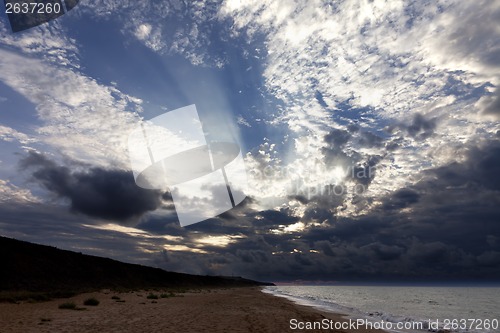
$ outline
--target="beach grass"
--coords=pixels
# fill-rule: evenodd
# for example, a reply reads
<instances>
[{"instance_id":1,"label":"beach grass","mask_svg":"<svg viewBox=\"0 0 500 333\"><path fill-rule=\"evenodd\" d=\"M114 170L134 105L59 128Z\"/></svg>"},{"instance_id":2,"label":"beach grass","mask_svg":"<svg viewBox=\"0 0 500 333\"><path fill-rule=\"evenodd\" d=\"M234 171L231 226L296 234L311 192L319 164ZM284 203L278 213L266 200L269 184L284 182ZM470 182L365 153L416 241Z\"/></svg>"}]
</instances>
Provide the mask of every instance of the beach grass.
<instances>
[{"instance_id":1,"label":"beach grass","mask_svg":"<svg viewBox=\"0 0 500 333\"><path fill-rule=\"evenodd\" d=\"M73 302L65 302L67 303L63 303L58 306L59 309L65 309L72 310L76 310L77 308L76 304Z\"/></svg>"},{"instance_id":2,"label":"beach grass","mask_svg":"<svg viewBox=\"0 0 500 333\"><path fill-rule=\"evenodd\" d=\"M95 306L99 305L100 302L95 298L89 298L85 300L83 304L87 306Z\"/></svg>"},{"instance_id":3,"label":"beach grass","mask_svg":"<svg viewBox=\"0 0 500 333\"><path fill-rule=\"evenodd\" d=\"M146 298L149 299L157 299L159 298L157 294L150 293Z\"/></svg>"}]
</instances>

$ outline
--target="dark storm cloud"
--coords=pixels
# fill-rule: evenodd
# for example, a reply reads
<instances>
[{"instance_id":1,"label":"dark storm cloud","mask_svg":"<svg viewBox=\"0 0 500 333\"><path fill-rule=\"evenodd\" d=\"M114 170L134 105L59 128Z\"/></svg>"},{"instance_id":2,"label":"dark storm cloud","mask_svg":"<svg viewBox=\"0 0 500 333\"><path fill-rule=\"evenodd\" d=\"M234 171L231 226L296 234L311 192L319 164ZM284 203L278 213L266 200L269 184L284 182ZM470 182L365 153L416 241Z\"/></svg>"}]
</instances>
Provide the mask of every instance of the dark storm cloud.
<instances>
[{"instance_id":1,"label":"dark storm cloud","mask_svg":"<svg viewBox=\"0 0 500 333\"><path fill-rule=\"evenodd\" d=\"M486 97L483 103L482 104L482 112L484 115L488 115L493 116L497 118L500 118L500 88L498 87L497 87L494 94L492 96Z\"/></svg>"},{"instance_id":2,"label":"dark storm cloud","mask_svg":"<svg viewBox=\"0 0 500 333\"><path fill-rule=\"evenodd\" d=\"M151 234L156 235L186 236L186 229L180 226L177 215L174 210L170 215L162 216L161 218L157 217L153 217L140 221L137 225L133 226L138 229L143 230Z\"/></svg>"},{"instance_id":3,"label":"dark storm cloud","mask_svg":"<svg viewBox=\"0 0 500 333\"><path fill-rule=\"evenodd\" d=\"M262 224L269 225L286 225L296 223L300 218L291 215L288 209L284 208L278 210L270 210L262 211L257 214L264 218L256 223Z\"/></svg>"},{"instance_id":4,"label":"dark storm cloud","mask_svg":"<svg viewBox=\"0 0 500 333\"><path fill-rule=\"evenodd\" d=\"M41 204L30 205L0 204L0 229L3 236L10 237L35 243L53 246L57 248L112 258L124 261L145 264L152 264L149 258L145 257L143 252L138 251L137 237L114 231L98 229L92 227L95 223L92 218L74 214L59 205Z\"/></svg>"},{"instance_id":5,"label":"dark storm cloud","mask_svg":"<svg viewBox=\"0 0 500 333\"><path fill-rule=\"evenodd\" d=\"M419 193L414 190L404 188L406 189L401 189L395 192L391 195L385 199L382 207L387 210L401 209L404 208L419 201L420 196Z\"/></svg>"},{"instance_id":6,"label":"dark storm cloud","mask_svg":"<svg viewBox=\"0 0 500 333\"><path fill-rule=\"evenodd\" d=\"M478 261L481 266L489 266L494 267L500 265L500 252L498 251L487 251L477 257Z\"/></svg>"},{"instance_id":7,"label":"dark storm cloud","mask_svg":"<svg viewBox=\"0 0 500 333\"><path fill-rule=\"evenodd\" d=\"M472 188L477 185L481 189L500 190L500 141L495 141L483 147L470 147L466 161L462 163L455 162L449 165L431 170L426 173L430 175L438 178L434 181L441 185L447 184L453 186L468 186Z\"/></svg>"},{"instance_id":8,"label":"dark storm cloud","mask_svg":"<svg viewBox=\"0 0 500 333\"><path fill-rule=\"evenodd\" d=\"M326 165L341 166L346 169L352 164L353 160L360 158L357 153L353 153L353 156L348 155L344 150L344 146L348 143L352 136L348 131L337 129L332 129L329 133L325 135L323 139L326 144L321 150L325 161Z\"/></svg>"},{"instance_id":9,"label":"dark storm cloud","mask_svg":"<svg viewBox=\"0 0 500 333\"><path fill-rule=\"evenodd\" d=\"M361 146L366 147L381 147L383 144L384 139L381 137L370 132L360 132L359 135L358 142Z\"/></svg>"},{"instance_id":10,"label":"dark storm cloud","mask_svg":"<svg viewBox=\"0 0 500 333\"><path fill-rule=\"evenodd\" d=\"M349 140L351 136L352 135L348 132L343 130L336 129L332 129L324 138L325 142L331 146L336 147L341 147L346 144Z\"/></svg>"},{"instance_id":11,"label":"dark storm cloud","mask_svg":"<svg viewBox=\"0 0 500 333\"><path fill-rule=\"evenodd\" d=\"M418 141L422 141L432 136L437 126L437 118L430 118L428 119L421 114L417 112L413 117L409 123L401 123L394 125L389 126L385 129L390 133L392 133L397 130L400 130L408 136ZM387 150L392 150L396 149L399 145L402 138L398 138L386 144Z\"/></svg>"},{"instance_id":12,"label":"dark storm cloud","mask_svg":"<svg viewBox=\"0 0 500 333\"><path fill-rule=\"evenodd\" d=\"M340 166L348 173L350 177L359 183L365 185L369 185L375 176L375 167L381 160L383 156L364 156L352 150L348 155L344 150L347 143L352 139L358 145L369 148L378 147L382 147L384 139L381 137L370 132L362 131L357 127L354 135L347 131L336 129L331 130L323 139L328 145L322 148L322 152L326 163L330 165Z\"/></svg>"},{"instance_id":13,"label":"dark storm cloud","mask_svg":"<svg viewBox=\"0 0 500 333\"><path fill-rule=\"evenodd\" d=\"M34 170L32 174L34 180L51 192L61 198L70 199L72 211L95 217L121 221L140 216L148 211L152 211L158 208L162 203L161 194L157 191L142 189L135 184L132 173L120 170L107 170L100 168L90 168L86 171L73 172L67 167L58 165L41 154L30 152L28 156L20 161L20 166L24 169Z\"/></svg>"},{"instance_id":14,"label":"dark storm cloud","mask_svg":"<svg viewBox=\"0 0 500 333\"><path fill-rule=\"evenodd\" d=\"M425 119L422 115L417 113L415 116L411 125L407 127L407 131L409 135L416 139L423 140L429 137L433 134L436 127L436 118L430 119Z\"/></svg>"},{"instance_id":15,"label":"dark storm cloud","mask_svg":"<svg viewBox=\"0 0 500 333\"><path fill-rule=\"evenodd\" d=\"M402 256L404 252L404 248L400 246L392 245L387 245L380 243L372 243L365 246L365 249L368 249L374 256L374 260L381 260L385 261L396 260Z\"/></svg>"},{"instance_id":16,"label":"dark storm cloud","mask_svg":"<svg viewBox=\"0 0 500 333\"><path fill-rule=\"evenodd\" d=\"M300 279L337 280L448 280L500 280L500 224L500 185L496 177L500 172L500 142L492 142L479 147L471 146L465 159L445 166L428 170L422 173L421 181L387 195L369 214L353 218L342 218L337 216L337 211L342 208L343 196L324 195L298 200L305 210L301 219L293 216L293 211L280 209L258 212L246 207L237 213L238 219L216 219L194 225L190 230L200 232L205 235L218 235L237 234L243 237L225 247L206 246L207 254L195 254L177 251L168 251L156 257L156 265L168 269L201 274L235 274L252 278L276 281ZM306 230L287 231L279 226L289 226L299 221L304 223ZM197 246L188 232L182 242L187 246Z\"/></svg>"},{"instance_id":17,"label":"dark storm cloud","mask_svg":"<svg viewBox=\"0 0 500 333\"><path fill-rule=\"evenodd\" d=\"M298 200L304 210L303 217L297 218L290 209L278 209L259 212L252 209L252 205L246 204L231 213L230 219L222 216L182 229L173 218L152 219L137 226L154 234L165 234L183 237L175 243L203 250L207 253L195 253L168 250L169 246L159 238L155 240L123 236L119 243L119 249L144 247L143 243L150 243L148 250L158 253L144 262L170 270L202 274L240 275L251 278L274 281L299 279L308 280L448 280L500 280L500 181L500 142L496 141L477 147L470 146L464 160L422 172L420 181L392 193L381 199L379 206L371 210L370 214L352 218L337 217L345 196L325 195ZM69 182L77 182L79 178L44 158L35 155L30 157L36 161L23 162L44 171L37 181L62 178L65 182L49 182L54 194L67 188ZM197 244L196 237L239 235L237 240L225 247ZM279 226L289 226L299 221L304 223L306 230L288 231ZM87 246L94 246L89 234L84 234ZM111 248L110 244L103 244L95 240L102 248ZM146 253L135 257L146 258ZM126 250L118 255L126 255Z\"/></svg>"},{"instance_id":18,"label":"dark storm cloud","mask_svg":"<svg viewBox=\"0 0 500 333\"><path fill-rule=\"evenodd\" d=\"M388 128L390 132L397 128L403 130L409 136L419 141L424 140L428 138L433 135L435 130L437 126L437 119L435 118L427 119L422 115L420 113L416 113L413 118L409 124L400 124L396 126Z\"/></svg>"},{"instance_id":19,"label":"dark storm cloud","mask_svg":"<svg viewBox=\"0 0 500 333\"><path fill-rule=\"evenodd\" d=\"M421 181L392 193L382 200L381 204L368 215L352 218L339 218L335 216L338 202L325 196L303 201L305 212L300 220L304 223L330 221L295 232L269 233L269 225L252 222L252 216L246 216L253 227L251 233L241 229L246 238L206 256L188 257L195 261L198 272L211 272L215 257L224 259L218 267L228 274L235 273L255 278L278 280L309 279L332 280L385 280L389 279L404 280L496 280L500 279L500 224L500 184L497 180L500 172L500 142L492 142L480 147L471 146L465 160L423 172ZM292 212L268 211L264 215L270 220L288 221L285 215ZM182 267L183 254L171 252L168 267Z\"/></svg>"},{"instance_id":20,"label":"dark storm cloud","mask_svg":"<svg viewBox=\"0 0 500 333\"><path fill-rule=\"evenodd\" d=\"M261 250L237 250L236 252L236 256L240 258L245 263L266 263L270 261L266 252Z\"/></svg>"},{"instance_id":21,"label":"dark storm cloud","mask_svg":"<svg viewBox=\"0 0 500 333\"><path fill-rule=\"evenodd\" d=\"M335 216L333 211L332 211L330 207L326 208L327 207L323 207L316 205L312 205L314 206L309 206L305 211L303 216L303 220L310 221L318 222L323 223L321 222L327 221L331 223L335 220Z\"/></svg>"},{"instance_id":22,"label":"dark storm cloud","mask_svg":"<svg viewBox=\"0 0 500 333\"><path fill-rule=\"evenodd\" d=\"M352 170L350 170L350 174L351 178L355 180L358 183L366 186L370 184L374 178L376 174L376 165L382 160L382 156L370 156L366 162L357 165L352 167Z\"/></svg>"}]
</instances>

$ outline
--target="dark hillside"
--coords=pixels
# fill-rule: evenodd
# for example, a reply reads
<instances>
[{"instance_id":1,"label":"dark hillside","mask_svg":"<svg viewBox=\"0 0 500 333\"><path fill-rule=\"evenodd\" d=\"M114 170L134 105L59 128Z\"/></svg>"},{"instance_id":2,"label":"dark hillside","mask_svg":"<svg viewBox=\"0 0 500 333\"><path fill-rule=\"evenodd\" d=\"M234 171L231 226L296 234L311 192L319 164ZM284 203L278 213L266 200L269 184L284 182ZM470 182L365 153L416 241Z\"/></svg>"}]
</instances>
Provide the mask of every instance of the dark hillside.
<instances>
[{"instance_id":1,"label":"dark hillside","mask_svg":"<svg viewBox=\"0 0 500 333\"><path fill-rule=\"evenodd\" d=\"M185 288L255 286L268 284L237 277L200 276L170 272L157 268L133 264L129 264L106 258L87 255L55 248L7 238L0 236L0 291L27 291L38 292L71 291L76 292L112 288L135 289L160 288Z\"/></svg>"}]
</instances>

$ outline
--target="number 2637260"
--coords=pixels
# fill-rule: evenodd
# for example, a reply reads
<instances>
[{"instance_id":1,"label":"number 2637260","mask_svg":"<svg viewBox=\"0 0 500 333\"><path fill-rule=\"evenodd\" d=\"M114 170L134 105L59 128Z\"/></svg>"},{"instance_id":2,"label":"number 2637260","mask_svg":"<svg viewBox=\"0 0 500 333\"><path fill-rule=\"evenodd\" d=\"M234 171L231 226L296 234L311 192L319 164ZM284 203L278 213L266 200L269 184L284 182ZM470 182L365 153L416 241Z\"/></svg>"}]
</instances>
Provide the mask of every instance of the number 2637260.
<instances>
[{"instance_id":1,"label":"number 2637260","mask_svg":"<svg viewBox=\"0 0 500 333\"><path fill-rule=\"evenodd\" d=\"M61 13L62 11L61 5L58 3L49 3L33 2L28 3L6 3L6 9L5 14L44 14Z\"/></svg>"}]
</instances>

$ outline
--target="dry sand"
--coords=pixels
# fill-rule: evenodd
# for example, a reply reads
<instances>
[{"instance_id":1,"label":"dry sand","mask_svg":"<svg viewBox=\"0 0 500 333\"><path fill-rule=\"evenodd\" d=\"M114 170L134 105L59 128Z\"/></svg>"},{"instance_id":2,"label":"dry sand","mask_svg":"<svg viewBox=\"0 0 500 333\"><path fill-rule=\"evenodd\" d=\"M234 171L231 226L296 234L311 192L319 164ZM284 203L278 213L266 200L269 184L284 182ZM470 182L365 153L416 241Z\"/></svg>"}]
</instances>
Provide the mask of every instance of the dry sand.
<instances>
[{"instance_id":1,"label":"dry sand","mask_svg":"<svg viewBox=\"0 0 500 333\"><path fill-rule=\"evenodd\" d=\"M0 304L0 332L10 333L21 332L62 332L75 333L102 332L106 333L121 332L143 332L147 333L160 332L208 332L303 332L290 329L290 320L294 318L300 321L321 321L324 317L339 321L345 320L340 316L335 314L323 313L314 309L297 305L285 299L262 293L258 288L235 288L233 289L217 289L183 293L175 297L161 298L157 300L147 299L148 292L142 291L136 292L118 293L106 291L95 293L82 294L68 299L61 299L40 303ZM58 309L59 305L66 302L74 302L79 307L85 307L85 310L76 310ZM98 306L84 306L82 301L93 296L101 302ZM342 331L317 331L309 330L306 332L355 332L350 330ZM111 296L119 296L122 302L114 301ZM155 291L154 294L161 295L161 291Z\"/></svg>"}]
</instances>

